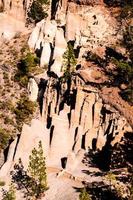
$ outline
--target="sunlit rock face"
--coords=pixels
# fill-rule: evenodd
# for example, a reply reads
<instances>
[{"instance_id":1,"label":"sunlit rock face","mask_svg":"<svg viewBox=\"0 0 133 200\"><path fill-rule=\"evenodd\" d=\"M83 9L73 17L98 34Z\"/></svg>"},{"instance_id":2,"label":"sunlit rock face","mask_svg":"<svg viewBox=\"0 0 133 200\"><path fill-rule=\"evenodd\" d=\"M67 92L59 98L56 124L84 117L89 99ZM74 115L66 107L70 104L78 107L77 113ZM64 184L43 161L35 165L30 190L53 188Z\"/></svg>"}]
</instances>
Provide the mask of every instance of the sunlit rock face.
<instances>
[{"instance_id":1,"label":"sunlit rock face","mask_svg":"<svg viewBox=\"0 0 133 200\"><path fill-rule=\"evenodd\" d=\"M28 88L27 87L29 95L29 100L34 101L36 101L38 97L38 86L35 80L33 79L35 78L31 78L29 79Z\"/></svg>"},{"instance_id":2,"label":"sunlit rock face","mask_svg":"<svg viewBox=\"0 0 133 200\"><path fill-rule=\"evenodd\" d=\"M29 93L29 99L32 101L37 101L39 105L38 113L35 119L32 119L31 124L24 124L21 134L11 143L6 160L0 171L0 176L9 179L10 172L13 168L14 164L18 162L20 157L26 169L29 161L29 156L33 148L38 146L39 141L42 141L43 148L46 159L47 167L51 167L65 170L72 173L82 162L85 153L88 152L88 148L94 150L102 150L105 146L107 148L120 142L125 132L133 131L128 122L124 117L125 115L118 111L108 100L108 94L112 97L110 92L106 94L107 87L105 87L105 94L103 98L98 88L94 86L97 84L103 84L107 81L107 77L100 68L94 64L87 62L84 57L88 51L95 53L104 58L106 46L112 46L120 36L117 29L118 23L111 14L107 7L105 7L102 0L96 1L71 1L63 0L61 1L53 1L56 6L56 10L51 4L52 9L55 9L50 17L37 23L30 36L28 42L31 52L39 52L40 58L40 67L45 68L45 73L40 75L40 82L36 82L35 77L29 79L28 89ZM0 7L6 11L0 14L0 33L2 37L11 38L19 30L24 27L25 11L26 2L12 1L5 6L1 1ZM79 48L79 53L77 57L77 62L81 67L70 80L59 79L62 75L63 56L67 48L68 41L72 43L75 51ZM16 12L17 6L21 13ZM13 17L18 14L18 18ZM116 103L119 101L116 98ZM3 164L3 160L0 162Z\"/></svg>"},{"instance_id":3,"label":"sunlit rock face","mask_svg":"<svg viewBox=\"0 0 133 200\"><path fill-rule=\"evenodd\" d=\"M25 14L27 13L25 13L27 8L28 2L29 1L14 0L4 0L2 4L3 4L3 11L5 12L12 17L17 19L18 20L23 21L25 18Z\"/></svg>"},{"instance_id":4,"label":"sunlit rock face","mask_svg":"<svg viewBox=\"0 0 133 200\"><path fill-rule=\"evenodd\" d=\"M83 82L77 77L76 80L72 80L71 84L63 83L58 82L55 78L51 78L48 80L44 80L43 87L40 87L39 92L38 99L40 106L41 115L41 119L33 119L30 125L24 125L23 128L22 133L18 141L15 141L10 145L7 161L1 169L0 176L2 176L9 173L9 169L12 168L13 164L17 162L20 157L25 167L27 167L29 159L29 155L34 147L37 147L39 141L41 140L42 142L48 168L49 167L64 168L68 171L72 172L81 162L84 156L84 152L88 152L88 148L95 150L102 150L103 146L112 145L119 143L125 132L131 131L132 130L130 126L124 117L120 115L120 113L109 105L104 103L99 94L98 90L90 86L83 86Z\"/></svg>"},{"instance_id":5,"label":"sunlit rock face","mask_svg":"<svg viewBox=\"0 0 133 200\"><path fill-rule=\"evenodd\" d=\"M43 20L37 24L30 37L29 41L29 45L32 50L38 49L42 52L41 57L41 67L47 64L52 71L59 76L63 75L61 72L61 68L63 61L63 55L66 50L67 42L74 42L74 49L80 48L79 55L77 60L77 64L82 62L82 58L86 51L92 51L93 53L97 53L104 56L106 46L114 45L117 39L119 39L120 35L118 31L118 24L115 18L111 14L107 7L105 7L103 1L69 1L65 0L61 1L51 2L52 11L50 20L50 16L46 21ZM45 50L45 46L47 46L48 51Z\"/></svg>"},{"instance_id":6,"label":"sunlit rock face","mask_svg":"<svg viewBox=\"0 0 133 200\"><path fill-rule=\"evenodd\" d=\"M8 39L9 40L14 37L16 33L21 32L22 32L26 31L25 24L26 15L28 6L29 5L29 1L15 0L1 0L0 3L0 10L1 8L0 17L0 40Z\"/></svg>"}]
</instances>

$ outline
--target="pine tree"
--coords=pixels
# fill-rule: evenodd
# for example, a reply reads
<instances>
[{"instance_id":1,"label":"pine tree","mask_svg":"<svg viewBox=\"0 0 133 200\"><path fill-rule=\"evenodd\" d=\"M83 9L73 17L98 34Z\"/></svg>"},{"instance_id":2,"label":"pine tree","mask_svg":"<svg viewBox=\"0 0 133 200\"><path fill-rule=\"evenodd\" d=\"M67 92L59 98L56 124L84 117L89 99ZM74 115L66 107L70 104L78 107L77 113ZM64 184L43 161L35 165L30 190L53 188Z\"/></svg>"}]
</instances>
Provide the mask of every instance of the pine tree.
<instances>
[{"instance_id":1,"label":"pine tree","mask_svg":"<svg viewBox=\"0 0 133 200\"><path fill-rule=\"evenodd\" d=\"M64 76L66 79L70 77L72 72L74 71L76 64L76 60L73 47L69 42L67 48L67 49L63 56L63 61L64 59L62 69L63 73L64 71Z\"/></svg>"},{"instance_id":2,"label":"pine tree","mask_svg":"<svg viewBox=\"0 0 133 200\"><path fill-rule=\"evenodd\" d=\"M85 188L81 191L81 192L79 196L79 200L92 200L90 196L87 192Z\"/></svg>"},{"instance_id":3,"label":"pine tree","mask_svg":"<svg viewBox=\"0 0 133 200\"><path fill-rule=\"evenodd\" d=\"M9 191L7 191L3 190L3 199L1 200L16 200L16 197L14 188L12 184L11 184L9 188Z\"/></svg>"},{"instance_id":4,"label":"pine tree","mask_svg":"<svg viewBox=\"0 0 133 200\"><path fill-rule=\"evenodd\" d=\"M40 140L39 144L38 149L34 148L32 151L31 155L29 157L29 162L28 171L30 175L33 180L32 189L32 196L34 196L36 198L40 197L40 196L45 193L43 192L46 191L48 189L47 184L47 178L46 169L45 158L43 154L42 144Z\"/></svg>"}]
</instances>

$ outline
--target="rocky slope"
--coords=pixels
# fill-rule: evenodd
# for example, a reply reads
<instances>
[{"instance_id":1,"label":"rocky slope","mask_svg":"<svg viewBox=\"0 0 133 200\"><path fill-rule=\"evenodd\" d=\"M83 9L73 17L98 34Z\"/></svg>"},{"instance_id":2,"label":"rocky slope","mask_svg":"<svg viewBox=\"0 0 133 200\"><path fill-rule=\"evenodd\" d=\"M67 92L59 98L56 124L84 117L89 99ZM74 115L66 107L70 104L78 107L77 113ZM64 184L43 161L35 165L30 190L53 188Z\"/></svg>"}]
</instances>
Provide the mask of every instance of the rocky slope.
<instances>
[{"instance_id":1,"label":"rocky slope","mask_svg":"<svg viewBox=\"0 0 133 200\"><path fill-rule=\"evenodd\" d=\"M119 45L124 33L120 29L121 24L116 18L119 14L119 8L108 8L102 0L96 1L71 1L64 0L60 1L50 1L49 17L36 24L32 31L28 40L28 44L31 52L36 52L40 59L40 68L44 73L37 75L31 74L28 85L29 97L31 101L38 102L39 108L35 115L36 117L32 120L30 125L24 123L22 131L9 146L8 151L6 154L5 162L0 171L0 178L6 181L7 185L10 181L10 172L13 168L14 164L21 158L25 168L27 168L29 159L29 155L34 147L36 147L41 139L43 145L48 171L48 176L50 189L46 194L46 198L50 200L54 200L56 194L59 200L71 200L70 194L74 200L78 199L78 194L72 190L72 186L82 187L82 181L89 182L99 182L103 179L96 176L92 173L100 170L95 168L89 168L93 175L86 175L83 171L88 170L88 166L82 163L85 154L91 148L94 152L101 151L106 147L110 148L122 141L126 132L132 132L133 124L132 113L133 115L133 107L120 98L118 87L110 87L110 82L108 74L104 67L104 62L99 65L91 60L87 60L88 52L99 57L101 62L107 60L107 48L117 47L123 56L127 56L125 49ZM12 38L18 31L27 34L28 30L25 26L26 15L29 3L28 1L12 1L8 2L4 1L0 1L0 9L5 12L0 14L0 29L1 41ZM65 58L64 55L68 48L68 44L71 44L75 53L76 65L73 72L70 77L63 77L65 71L63 67ZM23 199L22 194L18 192L16 200ZM64 185L70 192L69 196L63 189ZM6 23L11 17L11 24ZM57 180L57 186L52 183ZM107 62L107 68L111 64ZM59 188L61 193L57 195ZM0 59L4 60L4 56ZM59 177L62 177L61 181Z\"/></svg>"}]
</instances>

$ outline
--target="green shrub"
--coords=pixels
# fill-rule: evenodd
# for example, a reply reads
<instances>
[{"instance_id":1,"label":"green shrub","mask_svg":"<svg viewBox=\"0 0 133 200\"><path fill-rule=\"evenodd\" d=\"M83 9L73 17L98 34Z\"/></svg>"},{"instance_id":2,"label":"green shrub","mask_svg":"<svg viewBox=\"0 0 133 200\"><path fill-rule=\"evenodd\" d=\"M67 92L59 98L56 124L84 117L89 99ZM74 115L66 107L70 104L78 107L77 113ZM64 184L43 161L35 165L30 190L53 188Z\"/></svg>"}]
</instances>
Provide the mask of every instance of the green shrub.
<instances>
[{"instance_id":1,"label":"green shrub","mask_svg":"<svg viewBox=\"0 0 133 200\"><path fill-rule=\"evenodd\" d=\"M5 116L4 120L4 124L13 125L14 125L14 121L10 118L7 116Z\"/></svg>"},{"instance_id":2,"label":"green shrub","mask_svg":"<svg viewBox=\"0 0 133 200\"><path fill-rule=\"evenodd\" d=\"M0 128L0 149L5 149L7 147L10 137L9 131L5 130L7 129Z\"/></svg>"},{"instance_id":3,"label":"green shrub","mask_svg":"<svg viewBox=\"0 0 133 200\"><path fill-rule=\"evenodd\" d=\"M118 75L124 78L122 79L128 82L132 79L133 73L133 68L131 64L127 62L120 60L118 60L114 58L112 58L112 62L117 66Z\"/></svg>"},{"instance_id":4,"label":"green shrub","mask_svg":"<svg viewBox=\"0 0 133 200\"><path fill-rule=\"evenodd\" d=\"M30 72L34 71L36 66L39 62L39 60L36 56L35 54L28 52L24 58L22 58L18 64L18 68L21 72L21 73L25 75L26 74L29 72Z\"/></svg>"},{"instance_id":5,"label":"green shrub","mask_svg":"<svg viewBox=\"0 0 133 200\"><path fill-rule=\"evenodd\" d=\"M34 0L31 5L28 12L28 19L30 22L34 22L36 23L47 17L48 15L46 11L46 7L44 10L44 6L49 5L49 1L47 0Z\"/></svg>"},{"instance_id":6,"label":"green shrub","mask_svg":"<svg viewBox=\"0 0 133 200\"><path fill-rule=\"evenodd\" d=\"M82 190L79 196L79 200L92 200L90 196L86 190L85 188L83 189Z\"/></svg>"},{"instance_id":7,"label":"green shrub","mask_svg":"<svg viewBox=\"0 0 133 200\"><path fill-rule=\"evenodd\" d=\"M22 98L18 101L17 106L14 110L14 112L16 116L16 120L19 126L20 124L20 126L24 123L29 123L32 118L33 114L35 110L36 104L28 99L28 97L22 96L24 97L20 97Z\"/></svg>"},{"instance_id":8,"label":"green shrub","mask_svg":"<svg viewBox=\"0 0 133 200\"><path fill-rule=\"evenodd\" d=\"M19 62L17 67L17 69L18 67L17 72L14 77L15 81L18 81L19 82L21 86L26 87L28 83L28 77L30 74L31 73L35 73L37 69L37 67L35 67L39 64L39 60L38 56L37 58L35 54L28 52Z\"/></svg>"},{"instance_id":9,"label":"green shrub","mask_svg":"<svg viewBox=\"0 0 133 200\"><path fill-rule=\"evenodd\" d=\"M1 187L5 185L5 182L0 180L0 187Z\"/></svg>"},{"instance_id":10,"label":"green shrub","mask_svg":"<svg viewBox=\"0 0 133 200\"><path fill-rule=\"evenodd\" d=\"M6 101L0 101L0 109L1 109L13 112L14 111L14 107L11 101L12 100L8 100Z\"/></svg>"},{"instance_id":11,"label":"green shrub","mask_svg":"<svg viewBox=\"0 0 133 200\"><path fill-rule=\"evenodd\" d=\"M133 77L132 79L133 75L133 67L131 62L127 62L122 60L118 60L114 58L112 58L112 62L116 65L117 68L116 69L117 74L115 75L114 79L118 81L119 83L120 84L125 83L127 84L127 88L120 93L122 97L122 98L131 103L133 103Z\"/></svg>"},{"instance_id":12,"label":"green shrub","mask_svg":"<svg viewBox=\"0 0 133 200\"><path fill-rule=\"evenodd\" d=\"M7 191L3 190L3 196L2 200L16 200L15 189L13 185L11 184L9 188L9 191Z\"/></svg>"}]
</instances>

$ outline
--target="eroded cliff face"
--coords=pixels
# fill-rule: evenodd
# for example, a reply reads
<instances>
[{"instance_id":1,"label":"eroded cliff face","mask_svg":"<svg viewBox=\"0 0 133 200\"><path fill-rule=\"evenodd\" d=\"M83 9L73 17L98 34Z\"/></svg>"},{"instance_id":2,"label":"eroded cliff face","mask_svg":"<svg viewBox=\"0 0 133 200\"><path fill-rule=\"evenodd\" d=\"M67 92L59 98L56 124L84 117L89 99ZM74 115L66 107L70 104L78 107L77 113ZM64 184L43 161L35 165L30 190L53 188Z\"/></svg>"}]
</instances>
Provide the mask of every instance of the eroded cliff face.
<instances>
[{"instance_id":1,"label":"eroded cliff face","mask_svg":"<svg viewBox=\"0 0 133 200\"><path fill-rule=\"evenodd\" d=\"M48 167L64 168L68 171L72 173L82 161L85 152L88 152L88 148L94 150L100 150L107 145L113 146L115 144L120 142L125 132L130 132L132 130L126 119L116 110L109 105L104 103L102 99L99 95L99 91L95 87L89 86L85 86L83 82L78 78L74 78L67 83L63 83L54 78L47 79L49 80L43 79L42 80L39 87L38 99L40 107L40 111L41 115L40 119L33 119L30 126L28 125L24 125L22 133L20 137L13 142L9 149L7 161L0 171L0 176L8 174L12 165L17 162L20 157L25 167L27 167L29 155L32 149L37 146L39 141L42 141Z\"/></svg>"},{"instance_id":2,"label":"eroded cliff face","mask_svg":"<svg viewBox=\"0 0 133 200\"><path fill-rule=\"evenodd\" d=\"M80 154L81 150L81 161L83 157L83 152L87 151L89 147L94 150L98 149L100 150L107 144L113 145L119 143L125 132L132 131L132 129L124 116L119 109L111 104L106 103L105 99L98 88L85 84L90 82L99 84L108 81L106 76L101 69L91 63L92 64L87 63L84 58L87 52L90 51L97 54L104 59L106 48L116 44L122 36L122 34L119 30L119 23L102 1L69 1L65 0L61 1L51 2L51 8L56 10L52 11L51 19L43 20L37 24L29 39L29 45L32 51L36 51L41 50L40 66L49 69L51 76L53 74L56 79L43 74L39 88L39 98L41 118L46 133L45 143L48 165L57 166L61 166L63 158L66 158L70 163L76 162L76 155ZM81 64L81 68L79 74L82 80L77 76L63 83L61 82L59 77L63 75L62 67L63 63L63 56L67 48L68 42L71 42L74 46L75 51L79 50L77 57L77 66ZM100 78L97 79L96 74L99 73ZM69 168L73 165L68 163Z\"/></svg>"},{"instance_id":3,"label":"eroded cliff face","mask_svg":"<svg viewBox=\"0 0 133 200\"><path fill-rule=\"evenodd\" d=\"M7 39L9 40L15 36L15 34L22 33L20 32L25 32L27 31L25 27L26 18L27 12L29 5L30 1L28 0L20 1L22 0L1 0L0 3L0 41L3 40Z\"/></svg>"},{"instance_id":4,"label":"eroded cliff face","mask_svg":"<svg viewBox=\"0 0 133 200\"><path fill-rule=\"evenodd\" d=\"M67 42L71 41L74 43L74 47L75 51L80 49L77 61L77 63L80 64L83 62L83 56L87 53L85 52L91 51L103 57L105 56L105 47L108 46L115 45L116 41L121 38L121 33L119 30L119 24L113 16L112 16L110 11L102 4L93 6L89 4L90 5L79 5L78 3L63 1L59 1L54 16L52 14L52 20L48 20L39 22L33 31L29 40L29 45L31 49L35 50L42 49L41 60L40 66L50 65L50 70L54 72L59 76L61 76L61 70L63 59L63 55L66 50L67 46Z\"/></svg>"},{"instance_id":5,"label":"eroded cliff face","mask_svg":"<svg viewBox=\"0 0 133 200\"><path fill-rule=\"evenodd\" d=\"M85 153L90 149L97 150L101 150L107 145L112 146L120 142L124 134L132 131L129 120L127 115L125 116L120 107L113 105L118 103L119 99L112 101L112 91L107 94L106 86L102 91L94 84L103 84L108 81L106 74L102 71L100 67L86 61L85 57L89 50L104 59L106 48L116 44L116 43L122 36L119 30L120 25L110 11L104 4L102 0L96 1L71 1L64 0L60 1L51 1L51 16L44 20L40 21L35 27L30 35L28 43L31 51L40 53L40 67L44 68L44 73L36 77L30 78L28 86L30 100L38 102L40 109L36 118L31 121L31 125L24 124L22 132L10 145L6 161L0 171L0 177L9 177L10 171L20 157L26 169L29 161L29 155L33 148L37 146L39 141L42 141L44 152L46 157L47 167L55 167L59 169L64 169L72 174L81 164ZM66 51L69 43L73 44L74 50L78 52L77 59L77 66L82 67L72 77L67 80L60 78L63 74L62 66L64 61L63 55ZM15 1L8 2L5 6L2 0L0 6L12 17L17 16L21 22L24 20L28 1L19 2ZM109 102L107 95L111 93ZM17 13L17 6L21 12Z\"/></svg>"},{"instance_id":6,"label":"eroded cliff face","mask_svg":"<svg viewBox=\"0 0 133 200\"><path fill-rule=\"evenodd\" d=\"M12 17L23 21L25 19L26 11L28 7L29 1L25 0L27 1L23 0L25 1L16 0L12 1L14 0L1 0L0 2L1 10L2 10L8 14Z\"/></svg>"},{"instance_id":7,"label":"eroded cliff face","mask_svg":"<svg viewBox=\"0 0 133 200\"><path fill-rule=\"evenodd\" d=\"M114 45L121 36L121 34L118 29L119 24L102 1L92 2L94 1L51 1L52 15L47 20L43 20L37 24L30 36L28 43L32 51L41 52L40 63L40 67L44 67L50 70L50 73L54 73L55 78L50 77L45 73L39 76L40 82L38 86L35 80L31 78L28 85L30 99L33 101L39 100L41 118L33 121L31 126L25 125L17 147L14 149L18 149L14 153L15 158L21 157L24 162L27 162L28 158L28 154L26 160L24 152L30 152L35 143L36 138L44 137L45 154L47 155L47 161L52 165L61 166L61 159L66 158L73 152L75 155L82 150L86 151L90 148L95 149L102 149L108 142L113 145L121 140L123 134L127 131L131 131L131 128L126 119L116 110L104 101L104 99L97 88L85 84L89 82L96 84L103 83L108 80L107 79L106 75L96 66L86 62L84 57L88 51L96 53L104 58L106 46ZM82 80L76 76L64 83L60 81L59 77L63 74L62 68L63 60L63 56L67 48L67 43L71 41L74 45L74 51L79 50L77 57L77 65L81 65L82 67L79 73ZM27 7L28 1L21 2L17 1L3 2L2 0L1 4L6 12L13 17L17 14L21 14L20 20L23 20ZM34 144L29 147L28 143L23 144L23 140L27 137L27 134L30 135L30 141ZM53 12L54 6L55 4L57 6ZM17 8L21 10L21 12L17 12ZM33 131L35 134L28 134ZM99 77L97 80L97 72Z\"/></svg>"}]
</instances>

